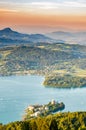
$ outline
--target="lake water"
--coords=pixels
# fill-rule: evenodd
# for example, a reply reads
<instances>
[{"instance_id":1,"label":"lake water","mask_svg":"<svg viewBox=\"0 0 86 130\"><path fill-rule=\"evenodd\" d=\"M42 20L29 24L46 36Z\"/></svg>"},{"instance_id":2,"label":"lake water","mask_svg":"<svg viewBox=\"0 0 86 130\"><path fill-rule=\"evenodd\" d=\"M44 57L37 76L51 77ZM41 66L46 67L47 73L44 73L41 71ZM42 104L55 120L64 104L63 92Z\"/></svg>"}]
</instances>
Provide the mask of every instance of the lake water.
<instances>
[{"instance_id":1,"label":"lake water","mask_svg":"<svg viewBox=\"0 0 86 130\"><path fill-rule=\"evenodd\" d=\"M0 122L2 123L6 123L18 120L21 120L24 113L25 107L26 109L28 105L35 104L45 104L54 99L59 102L64 102L65 106L66 106L64 111L86 111L86 88L70 89L65 89L49 88L45 88L42 84L44 77L40 76L11 76L7 77L0 77Z\"/></svg>"}]
</instances>

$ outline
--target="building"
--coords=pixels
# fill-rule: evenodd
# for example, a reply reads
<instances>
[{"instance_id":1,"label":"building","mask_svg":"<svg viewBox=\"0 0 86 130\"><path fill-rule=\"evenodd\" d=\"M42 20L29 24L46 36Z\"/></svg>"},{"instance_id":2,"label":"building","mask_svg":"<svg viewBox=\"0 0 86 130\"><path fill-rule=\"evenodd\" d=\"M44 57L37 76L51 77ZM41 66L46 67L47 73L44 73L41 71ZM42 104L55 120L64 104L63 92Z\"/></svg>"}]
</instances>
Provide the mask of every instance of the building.
<instances>
[{"instance_id":1,"label":"building","mask_svg":"<svg viewBox=\"0 0 86 130\"><path fill-rule=\"evenodd\" d=\"M35 110L34 109L34 106L31 105L27 108L31 111Z\"/></svg>"},{"instance_id":2,"label":"building","mask_svg":"<svg viewBox=\"0 0 86 130\"><path fill-rule=\"evenodd\" d=\"M51 104L54 105L56 104L55 100L52 99Z\"/></svg>"}]
</instances>

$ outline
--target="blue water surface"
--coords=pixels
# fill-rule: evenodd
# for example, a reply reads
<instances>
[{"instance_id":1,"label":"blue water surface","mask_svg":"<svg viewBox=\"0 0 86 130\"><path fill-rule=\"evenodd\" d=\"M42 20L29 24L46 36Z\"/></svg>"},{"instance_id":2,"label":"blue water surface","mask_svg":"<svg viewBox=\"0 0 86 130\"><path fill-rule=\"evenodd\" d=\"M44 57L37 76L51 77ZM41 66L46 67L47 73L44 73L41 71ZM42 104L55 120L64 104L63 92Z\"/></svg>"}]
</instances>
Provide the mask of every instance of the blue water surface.
<instances>
[{"instance_id":1,"label":"blue water surface","mask_svg":"<svg viewBox=\"0 0 86 130\"><path fill-rule=\"evenodd\" d=\"M29 76L16 76L0 77L0 122L2 123L6 123L19 120L22 120L22 117L24 113L24 110L29 106L27 105L36 104L45 104L54 99L59 102L64 102L65 106L65 110L63 111L72 111L70 112L77 111L86 111L86 88L68 89L49 88L45 88L42 84L44 77L40 76L33 76L27 75Z\"/></svg>"}]
</instances>

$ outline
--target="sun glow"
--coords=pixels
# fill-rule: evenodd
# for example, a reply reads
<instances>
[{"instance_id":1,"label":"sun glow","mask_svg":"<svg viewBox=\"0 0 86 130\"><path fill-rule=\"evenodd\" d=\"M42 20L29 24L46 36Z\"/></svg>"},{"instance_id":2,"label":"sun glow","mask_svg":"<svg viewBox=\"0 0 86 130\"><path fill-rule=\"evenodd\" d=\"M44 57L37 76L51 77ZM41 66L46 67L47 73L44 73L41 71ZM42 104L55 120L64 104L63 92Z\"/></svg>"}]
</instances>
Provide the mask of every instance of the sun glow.
<instances>
[{"instance_id":1,"label":"sun glow","mask_svg":"<svg viewBox=\"0 0 86 130\"><path fill-rule=\"evenodd\" d=\"M25 1L25 3L23 0L19 0L18 2L15 0L16 2L8 0L8 2L5 0L1 1L3 2L0 1L0 28L7 26L9 26L19 29L17 28L23 27L24 29L28 27L29 28L34 27L35 29L38 28L37 30L37 32L40 27L41 29L39 30L44 31L44 27L46 31L46 27L48 32L49 30L56 29L62 29L62 27L64 31L64 29L81 30L86 30L86 2L83 0L82 1L80 0L75 1L73 0L68 1L68 0L57 1L55 0L54 1L50 0L49 2L41 1L42 2L33 0L29 2L26 0ZM50 27L51 29L49 29Z\"/></svg>"}]
</instances>

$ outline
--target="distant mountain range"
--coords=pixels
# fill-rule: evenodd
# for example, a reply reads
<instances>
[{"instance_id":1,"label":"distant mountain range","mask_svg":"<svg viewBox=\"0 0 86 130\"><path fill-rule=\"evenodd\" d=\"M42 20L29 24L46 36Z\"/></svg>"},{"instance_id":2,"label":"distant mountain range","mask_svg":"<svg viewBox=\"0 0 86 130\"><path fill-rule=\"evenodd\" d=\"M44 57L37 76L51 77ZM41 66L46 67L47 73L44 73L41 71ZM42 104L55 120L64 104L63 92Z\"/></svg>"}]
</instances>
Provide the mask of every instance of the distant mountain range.
<instances>
[{"instance_id":1,"label":"distant mountain range","mask_svg":"<svg viewBox=\"0 0 86 130\"><path fill-rule=\"evenodd\" d=\"M37 43L35 44L40 43L62 43L75 44L79 44L86 45L86 32L66 32L60 31L48 33L44 35L42 34L25 34L17 32L8 27L9 28L5 28L2 30L0 30L0 46L10 45L14 45L27 44L32 44L30 45Z\"/></svg>"},{"instance_id":2,"label":"distant mountain range","mask_svg":"<svg viewBox=\"0 0 86 130\"><path fill-rule=\"evenodd\" d=\"M75 44L79 44L86 45L86 32L66 32L62 31L59 31L55 32L47 33L46 36L47 36L54 39L58 40L62 40L66 42L66 43Z\"/></svg>"},{"instance_id":3,"label":"distant mountain range","mask_svg":"<svg viewBox=\"0 0 86 130\"><path fill-rule=\"evenodd\" d=\"M13 30L9 28L4 28L6 29L0 30L0 45L4 45L15 44L27 44L25 43L29 44L27 43L31 44L29 43L33 44L32 43L44 42L51 43L57 41L53 39L41 34L29 34L31 35L27 34L24 34L14 31Z\"/></svg>"}]
</instances>

